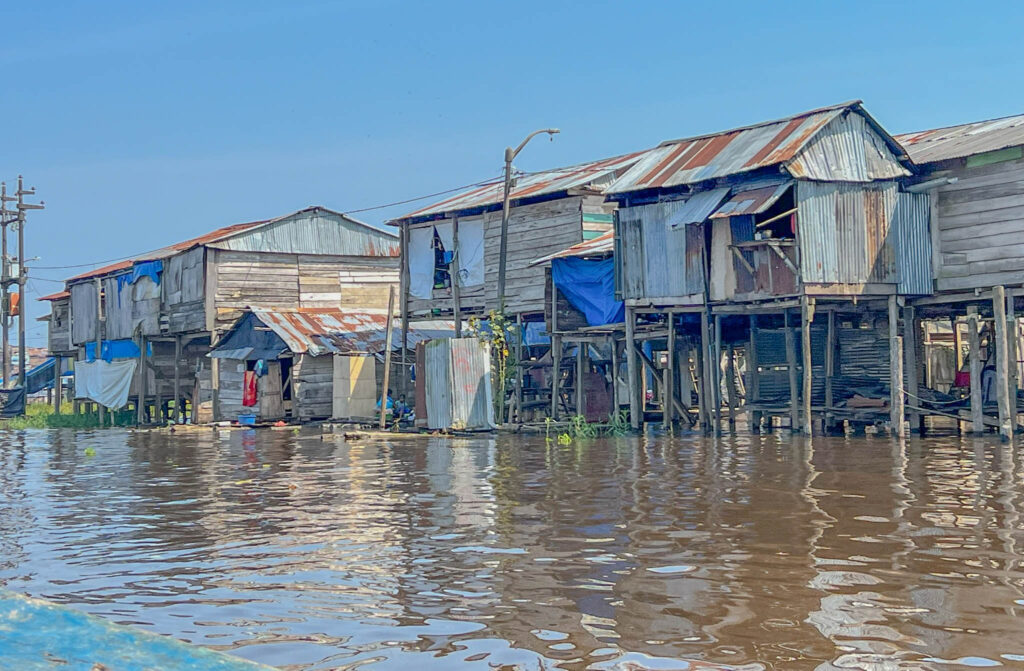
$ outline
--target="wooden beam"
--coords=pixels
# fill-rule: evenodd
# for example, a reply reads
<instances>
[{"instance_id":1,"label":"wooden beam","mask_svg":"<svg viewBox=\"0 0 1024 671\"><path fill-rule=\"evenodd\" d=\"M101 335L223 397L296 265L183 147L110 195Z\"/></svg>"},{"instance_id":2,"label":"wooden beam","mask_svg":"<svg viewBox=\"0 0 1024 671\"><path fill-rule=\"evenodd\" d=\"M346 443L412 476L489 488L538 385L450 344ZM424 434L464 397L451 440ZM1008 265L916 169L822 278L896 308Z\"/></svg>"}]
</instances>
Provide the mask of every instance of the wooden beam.
<instances>
[{"instance_id":1,"label":"wooden beam","mask_svg":"<svg viewBox=\"0 0 1024 671\"><path fill-rule=\"evenodd\" d=\"M627 374L627 384L629 393L630 420L632 428L636 430L640 429L642 421L641 415L644 401L639 397L639 378L638 363L636 353L635 328L635 316L631 307L625 307L625 331Z\"/></svg>"},{"instance_id":2,"label":"wooden beam","mask_svg":"<svg viewBox=\"0 0 1024 671\"><path fill-rule=\"evenodd\" d=\"M618 375L619 371L618 356L618 343L613 336L608 336L608 343L610 347L612 381L612 388L611 392L612 400L613 416L618 414L619 410L618 385Z\"/></svg>"},{"instance_id":3,"label":"wooden beam","mask_svg":"<svg viewBox=\"0 0 1024 671\"><path fill-rule=\"evenodd\" d=\"M670 310L667 314L667 321L668 329L666 366L664 373L663 393L664 397L663 404L663 426L667 429L671 429L674 419L674 405L671 401L675 395L676 343L676 331L674 323L674 313Z\"/></svg>"},{"instance_id":4,"label":"wooden beam","mask_svg":"<svg viewBox=\"0 0 1024 671\"><path fill-rule=\"evenodd\" d=\"M409 394L408 381L409 375L408 350L409 310L408 303L410 287L409 262L409 237L408 224L402 223L400 230L400 280L399 284L400 296L401 330L401 366L402 374L399 382L403 395Z\"/></svg>"},{"instance_id":5,"label":"wooden beam","mask_svg":"<svg viewBox=\"0 0 1024 671\"><path fill-rule=\"evenodd\" d=\"M662 372L652 360L637 347L636 355L645 367L649 368L652 373L652 378L661 389L665 393L662 377L658 374ZM677 412L682 416L686 412L684 407L677 397L673 394L668 395Z\"/></svg>"},{"instance_id":6,"label":"wooden beam","mask_svg":"<svg viewBox=\"0 0 1024 671\"><path fill-rule=\"evenodd\" d=\"M968 354L970 373L970 399L972 426L972 432L977 435L981 435L984 430L981 384L981 375L982 367L980 355L980 340L978 330L978 315L977 306L968 306L967 317L969 348Z\"/></svg>"},{"instance_id":7,"label":"wooden beam","mask_svg":"<svg viewBox=\"0 0 1024 671\"><path fill-rule=\"evenodd\" d=\"M993 305L994 331L992 339L995 351L995 391L998 409L999 428L1001 437L1006 440L1012 436L1014 428L1011 419L1010 409L1008 345L1006 313L1006 304L1005 287L996 285L993 289Z\"/></svg>"},{"instance_id":8,"label":"wooden beam","mask_svg":"<svg viewBox=\"0 0 1024 671\"><path fill-rule=\"evenodd\" d=\"M585 407L585 403L584 375L588 344L586 343L577 343L577 349L575 382L576 410L577 415L584 416L586 411Z\"/></svg>"},{"instance_id":9,"label":"wooden beam","mask_svg":"<svg viewBox=\"0 0 1024 671\"><path fill-rule=\"evenodd\" d=\"M790 398L789 408L790 412L790 431L797 431L799 427L799 412L797 370L797 360L794 329L790 326L789 311L784 313L784 329L787 363Z\"/></svg>"},{"instance_id":10,"label":"wooden beam","mask_svg":"<svg viewBox=\"0 0 1024 671\"><path fill-rule=\"evenodd\" d=\"M1009 393L1012 424L1017 425L1017 395L1020 384L1019 355L1019 331L1015 309L1015 296L1008 292L1006 308L1007 336L1007 350L1009 369Z\"/></svg>"},{"instance_id":11,"label":"wooden beam","mask_svg":"<svg viewBox=\"0 0 1024 671\"><path fill-rule=\"evenodd\" d=\"M889 297L888 311L890 343L890 428L893 434L900 437L905 436L904 417L904 388L903 363L904 357L903 340L899 333L899 315L898 300L895 294Z\"/></svg>"},{"instance_id":12,"label":"wooden beam","mask_svg":"<svg viewBox=\"0 0 1024 671\"><path fill-rule=\"evenodd\" d=\"M522 313L516 313L516 330L515 353L516 361L514 386L515 402L517 417L517 421L523 423L523 378L525 371L523 364L523 351L524 327Z\"/></svg>"},{"instance_id":13,"label":"wooden beam","mask_svg":"<svg viewBox=\"0 0 1024 671\"><path fill-rule=\"evenodd\" d=\"M175 336L174 342L175 346L174 375L173 381L174 397L174 414L172 423L182 423L184 419L181 406L181 400L180 373L182 350L180 336Z\"/></svg>"},{"instance_id":14,"label":"wooden beam","mask_svg":"<svg viewBox=\"0 0 1024 671\"><path fill-rule=\"evenodd\" d=\"M735 348L733 344L729 344L727 348L726 365L726 386L728 397L728 422L731 433L735 433L737 406L738 406L737 399L736 371L735 360Z\"/></svg>"},{"instance_id":15,"label":"wooden beam","mask_svg":"<svg viewBox=\"0 0 1024 671\"><path fill-rule=\"evenodd\" d=\"M715 435L721 435L721 409L722 405L721 386L721 315L715 315L713 325L714 329L713 336L712 372L711 381L714 386L714 392L711 396L711 399L714 404Z\"/></svg>"},{"instance_id":16,"label":"wooden beam","mask_svg":"<svg viewBox=\"0 0 1024 671\"><path fill-rule=\"evenodd\" d=\"M746 402L748 406L755 405L759 400L759 389L760 375L757 351L757 341L758 335L757 317L754 313L749 316L750 326L750 336L747 354L747 397ZM758 411L748 410L748 422L753 433L759 433L762 419L762 413Z\"/></svg>"},{"instance_id":17,"label":"wooden beam","mask_svg":"<svg viewBox=\"0 0 1024 671\"><path fill-rule=\"evenodd\" d=\"M919 379L919 365L917 355L920 338L920 322L916 315L916 309L911 306L904 306L903 311L903 334L904 357L906 364L906 389L909 399L909 405L917 408L920 404L918 397L920 384ZM916 410L911 409L908 416L911 433L920 433L923 426L923 415Z\"/></svg>"},{"instance_id":18,"label":"wooden beam","mask_svg":"<svg viewBox=\"0 0 1024 671\"><path fill-rule=\"evenodd\" d=\"M806 296L802 296L801 317L802 369L802 432L809 437L813 432L813 426L811 410L812 390L812 359L811 326L814 316L814 301Z\"/></svg>"},{"instance_id":19,"label":"wooden beam","mask_svg":"<svg viewBox=\"0 0 1024 671\"><path fill-rule=\"evenodd\" d=\"M389 296L386 317L385 358L384 364L383 379L380 407L379 428L383 431L386 427L386 420L388 393L388 389L390 382L390 371L392 359L393 329L393 322L395 291L394 285L389 285Z\"/></svg>"},{"instance_id":20,"label":"wooden beam","mask_svg":"<svg viewBox=\"0 0 1024 671\"><path fill-rule=\"evenodd\" d=\"M95 288L97 295L97 311L95 329L95 356L94 361L99 362L102 357L101 351L102 343L103 308L101 279L98 276L95 280ZM97 408L98 422L101 429L104 425L105 415L105 409L101 404L97 403ZM25 352L21 352L20 356L24 357Z\"/></svg>"},{"instance_id":21,"label":"wooden beam","mask_svg":"<svg viewBox=\"0 0 1024 671\"><path fill-rule=\"evenodd\" d=\"M836 313L830 309L827 314L827 332L825 358L825 402L824 425L826 433L833 429L833 416L831 411L834 404L834 388L833 383L835 372L835 345L837 335L835 325Z\"/></svg>"},{"instance_id":22,"label":"wooden beam","mask_svg":"<svg viewBox=\"0 0 1024 671\"><path fill-rule=\"evenodd\" d=\"M699 394L702 432L709 434L712 430L712 422L713 416L711 387L713 383L710 372L710 353L709 332L710 328L708 310L701 311L700 336L700 387Z\"/></svg>"},{"instance_id":23,"label":"wooden beam","mask_svg":"<svg viewBox=\"0 0 1024 671\"><path fill-rule=\"evenodd\" d=\"M63 357L55 355L55 366L53 384L53 406L54 414L61 415L62 386L61 367Z\"/></svg>"},{"instance_id":24,"label":"wooden beam","mask_svg":"<svg viewBox=\"0 0 1024 671\"><path fill-rule=\"evenodd\" d=\"M559 417L560 389L559 390L561 373L560 366L561 362L562 344L561 336L557 333L551 334L551 349L550 351L552 362L551 395L551 418L556 421Z\"/></svg>"}]
</instances>

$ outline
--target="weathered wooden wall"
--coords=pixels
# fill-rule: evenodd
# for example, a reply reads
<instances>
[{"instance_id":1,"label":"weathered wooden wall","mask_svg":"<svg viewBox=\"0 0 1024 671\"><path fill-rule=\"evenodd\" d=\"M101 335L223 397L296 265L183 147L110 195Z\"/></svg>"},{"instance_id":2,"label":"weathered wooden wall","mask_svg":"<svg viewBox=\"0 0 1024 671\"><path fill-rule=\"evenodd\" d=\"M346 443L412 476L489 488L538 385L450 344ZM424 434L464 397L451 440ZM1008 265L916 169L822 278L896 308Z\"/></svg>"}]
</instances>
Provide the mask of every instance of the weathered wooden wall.
<instances>
[{"instance_id":1,"label":"weathered wooden wall","mask_svg":"<svg viewBox=\"0 0 1024 671\"><path fill-rule=\"evenodd\" d=\"M172 333L178 333L205 330L205 289L204 284L206 249L198 247L165 260L162 282L163 300L163 310L166 321L166 329Z\"/></svg>"},{"instance_id":2,"label":"weathered wooden wall","mask_svg":"<svg viewBox=\"0 0 1024 671\"><path fill-rule=\"evenodd\" d=\"M935 215L932 219L933 240L936 244L934 266L937 291L950 291L1020 284L1024 265L1024 160L1014 160L967 168L962 162L935 174L959 179L956 183L944 185L938 189Z\"/></svg>"},{"instance_id":3,"label":"weathered wooden wall","mask_svg":"<svg viewBox=\"0 0 1024 671\"><path fill-rule=\"evenodd\" d=\"M244 377L246 364L243 360L227 359L220 359L217 394L218 411L217 415L220 420L236 420L240 414L259 414L258 398L255 406L242 406Z\"/></svg>"},{"instance_id":4,"label":"weathered wooden wall","mask_svg":"<svg viewBox=\"0 0 1024 671\"><path fill-rule=\"evenodd\" d=\"M65 299L51 301L51 312L48 331L48 349L50 353L70 352L73 348L71 344L70 299Z\"/></svg>"},{"instance_id":5,"label":"weathered wooden wall","mask_svg":"<svg viewBox=\"0 0 1024 671\"><path fill-rule=\"evenodd\" d=\"M617 214L617 284L623 298L628 301L657 304L699 304L703 301L704 283L704 228L702 224L691 224L674 227L667 223L670 217L684 206L684 200L621 208Z\"/></svg>"},{"instance_id":6,"label":"weathered wooden wall","mask_svg":"<svg viewBox=\"0 0 1024 671\"><path fill-rule=\"evenodd\" d=\"M317 357L301 354L296 356L292 370L293 412L300 420L326 419L331 417L333 409L333 395L334 357L330 355L322 355Z\"/></svg>"},{"instance_id":7,"label":"weathered wooden wall","mask_svg":"<svg viewBox=\"0 0 1024 671\"><path fill-rule=\"evenodd\" d=\"M71 299L71 332L73 345L80 345L88 341L95 340L97 315L97 299L95 281L89 280L84 282L74 284L70 286Z\"/></svg>"},{"instance_id":8,"label":"weathered wooden wall","mask_svg":"<svg viewBox=\"0 0 1024 671\"><path fill-rule=\"evenodd\" d=\"M418 298L409 294L408 301L408 308L410 316L419 317L434 315L451 315L453 310L454 302L451 288L434 288L430 299ZM486 311L485 306L484 285L460 286L460 311L463 316L483 315ZM417 228L432 227L436 225L452 224L451 218L410 227ZM460 222L475 222L484 221L484 215L460 218ZM485 256L485 265L487 260Z\"/></svg>"}]
</instances>

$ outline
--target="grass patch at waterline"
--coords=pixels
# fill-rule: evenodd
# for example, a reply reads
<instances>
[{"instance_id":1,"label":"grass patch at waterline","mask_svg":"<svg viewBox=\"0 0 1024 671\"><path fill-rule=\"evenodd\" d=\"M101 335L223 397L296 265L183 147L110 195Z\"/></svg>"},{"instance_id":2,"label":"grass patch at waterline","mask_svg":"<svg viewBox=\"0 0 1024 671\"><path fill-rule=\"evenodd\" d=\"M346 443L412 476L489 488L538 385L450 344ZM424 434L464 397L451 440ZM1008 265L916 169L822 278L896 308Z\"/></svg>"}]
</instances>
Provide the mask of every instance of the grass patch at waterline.
<instances>
[{"instance_id":1,"label":"grass patch at waterline","mask_svg":"<svg viewBox=\"0 0 1024 671\"><path fill-rule=\"evenodd\" d=\"M41 429L50 428L100 428L99 419L96 413L73 414L73 405L69 402L62 403L60 415L55 413L52 405L44 402L27 404L24 416L4 420L0 420L0 430L15 430L37 428ZM105 426L129 426L135 424L135 412L131 410L123 410L106 413Z\"/></svg>"}]
</instances>

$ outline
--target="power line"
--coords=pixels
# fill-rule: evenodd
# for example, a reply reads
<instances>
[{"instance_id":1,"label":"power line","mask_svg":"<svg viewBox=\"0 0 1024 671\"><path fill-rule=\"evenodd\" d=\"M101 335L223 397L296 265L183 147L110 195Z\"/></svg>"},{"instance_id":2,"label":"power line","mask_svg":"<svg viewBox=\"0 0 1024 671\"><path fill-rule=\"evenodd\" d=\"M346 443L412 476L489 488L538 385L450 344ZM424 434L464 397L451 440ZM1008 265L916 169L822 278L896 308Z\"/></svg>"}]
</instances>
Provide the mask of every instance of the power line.
<instances>
[{"instance_id":1,"label":"power line","mask_svg":"<svg viewBox=\"0 0 1024 671\"><path fill-rule=\"evenodd\" d=\"M349 210L345 211L344 214L351 214L387 208L419 201L456 192L475 187L494 185L501 183L502 177L499 177L488 180L462 186L422 196L371 207Z\"/></svg>"}]
</instances>

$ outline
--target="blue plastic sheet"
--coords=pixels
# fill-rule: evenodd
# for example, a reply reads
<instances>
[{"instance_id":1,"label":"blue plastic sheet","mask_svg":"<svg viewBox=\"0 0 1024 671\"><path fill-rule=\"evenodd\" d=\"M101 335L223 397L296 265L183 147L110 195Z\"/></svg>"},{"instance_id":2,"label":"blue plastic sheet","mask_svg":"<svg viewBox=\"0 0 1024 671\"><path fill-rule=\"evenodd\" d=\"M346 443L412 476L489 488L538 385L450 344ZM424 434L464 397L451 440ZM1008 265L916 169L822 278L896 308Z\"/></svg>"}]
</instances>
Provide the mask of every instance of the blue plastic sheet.
<instances>
[{"instance_id":1,"label":"blue plastic sheet","mask_svg":"<svg viewBox=\"0 0 1024 671\"><path fill-rule=\"evenodd\" d=\"M624 303L615 299L614 276L614 260L610 258L601 260L593 260L578 258L557 258L552 260L552 277L556 286L566 297L572 305L585 315L588 325L595 326L624 322Z\"/></svg>"},{"instance_id":2,"label":"blue plastic sheet","mask_svg":"<svg viewBox=\"0 0 1024 671\"><path fill-rule=\"evenodd\" d=\"M248 311L221 340L211 354L216 358L219 352L222 357L226 354L231 354L228 358L239 358L249 361L255 361L260 359L275 360L284 352L288 350L287 344L273 331L265 327L254 313Z\"/></svg>"},{"instance_id":3,"label":"blue plastic sheet","mask_svg":"<svg viewBox=\"0 0 1024 671\"><path fill-rule=\"evenodd\" d=\"M105 361L110 362L115 359L138 358L140 353L137 343L129 339L122 339L124 340L103 341L101 349L101 358ZM95 342L86 342L86 361L91 362L95 360ZM147 355L152 357L152 346L150 342L147 345Z\"/></svg>"},{"instance_id":4,"label":"blue plastic sheet","mask_svg":"<svg viewBox=\"0 0 1024 671\"><path fill-rule=\"evenodd\" d=\"M547 327L544 322L527 322L523 324L524 336L524 344L528 346L548 344L551 342L550 336L546 333Z\"/></svg>"},{"instance_id":5,"label":"blue plastic sheet","mask_svg":"<svg viewBox=\"0 0 1024 671\"><path fill-rule=\"evenodd\" d=\"M133 284L143 277L150 277L155 284L160 285L160 276L162 272L162 260L155 260L149 261L138 262L134 264L132 269L130 283Z\"/></svg>"}]
</instances>

